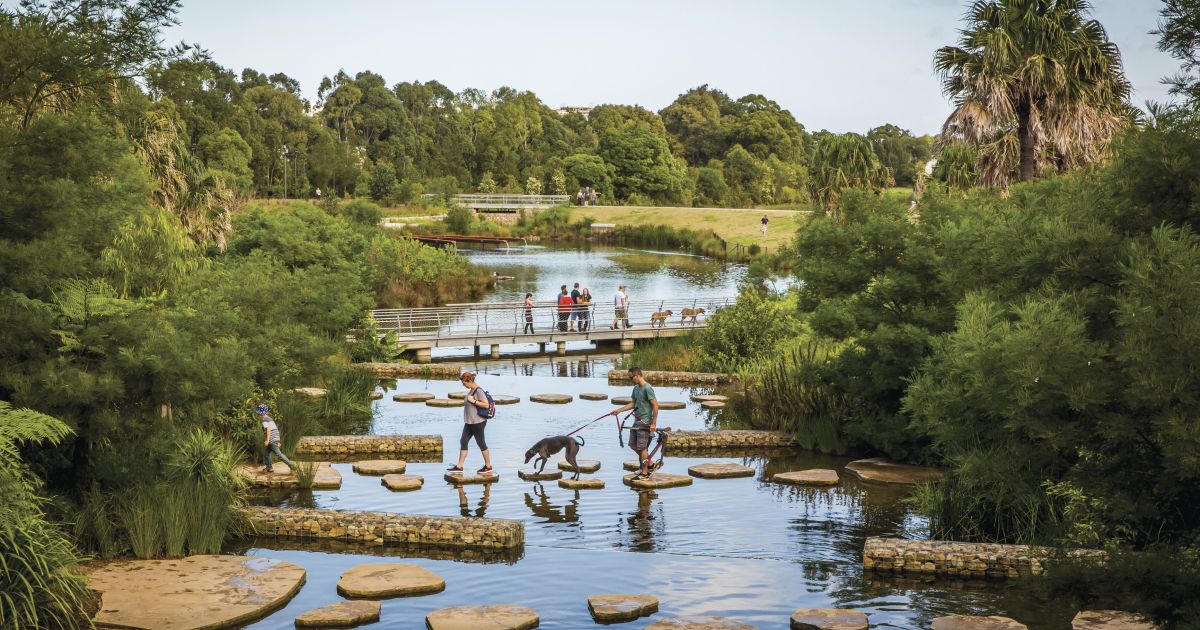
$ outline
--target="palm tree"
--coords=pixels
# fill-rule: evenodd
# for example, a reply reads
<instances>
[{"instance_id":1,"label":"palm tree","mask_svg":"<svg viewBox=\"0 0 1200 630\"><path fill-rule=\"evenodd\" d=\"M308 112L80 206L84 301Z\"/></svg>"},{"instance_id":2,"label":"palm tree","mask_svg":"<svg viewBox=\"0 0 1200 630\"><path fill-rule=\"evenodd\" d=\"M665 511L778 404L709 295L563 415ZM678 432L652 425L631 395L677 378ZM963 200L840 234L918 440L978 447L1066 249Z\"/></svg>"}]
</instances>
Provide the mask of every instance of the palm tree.
<instances>
[{"instance_id":1,"label":"palm tree","mask_svg":"<svg viewBox=\"0 0 1200 630\"><path fill-rule=\"evenodd\" d=\"M1087 0L977 0L968 11L958 45L938 49L933 62L942 79L944 92L953 99L956 108L943 125L943 142L959 139L978 147L980 184L1005 186L1014 180L1027 181L1050 165L1062 172L1103 159L1112 136L1131 120L1134 111L1128 103L1130 86L1124 75L1120 54L1098 21L1091 19Z\"/></svg>"},{"instance_id":2,"label":"palm tree","mask_svg":"<svg viewBox=\"0 0 1200 630\"><path fill-rule=\"evenodd\" d=\"M828 134L819 139L811 161L810 191L813 199L826 209L834 209L843 189L858 188L880 191L894 183L890 170L881 164L867 139L859 134L848 133L840 135Z\"/></svg>"}]
</instances>

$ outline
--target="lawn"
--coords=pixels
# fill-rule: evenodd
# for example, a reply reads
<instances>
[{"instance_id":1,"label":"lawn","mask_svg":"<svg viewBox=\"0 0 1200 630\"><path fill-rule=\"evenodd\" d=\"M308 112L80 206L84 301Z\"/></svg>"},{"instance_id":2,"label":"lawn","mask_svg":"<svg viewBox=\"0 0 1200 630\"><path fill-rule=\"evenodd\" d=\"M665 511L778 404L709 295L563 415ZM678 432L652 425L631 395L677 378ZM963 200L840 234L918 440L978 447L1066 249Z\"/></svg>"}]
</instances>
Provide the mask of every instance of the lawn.
<instances>
[{"instance_id":1,"label":"lawn","mask_svg":"<svg viewBox=\"0 0 1200 630\"><path fill-rule=\"evenodd\" d=\"M619 225L662 225L699 230L710 229L729 242L748 245L756 243L773 251L790 242L797 228L804 224L810 215L807 211L771 209L754 210L714 208L662 207L599 206L595 207L571 207L571 222L590 216L596 223L611 223ZM760 235L760 220L765 215L769 220L767 237Z\"/></svg>"}]
</instances>

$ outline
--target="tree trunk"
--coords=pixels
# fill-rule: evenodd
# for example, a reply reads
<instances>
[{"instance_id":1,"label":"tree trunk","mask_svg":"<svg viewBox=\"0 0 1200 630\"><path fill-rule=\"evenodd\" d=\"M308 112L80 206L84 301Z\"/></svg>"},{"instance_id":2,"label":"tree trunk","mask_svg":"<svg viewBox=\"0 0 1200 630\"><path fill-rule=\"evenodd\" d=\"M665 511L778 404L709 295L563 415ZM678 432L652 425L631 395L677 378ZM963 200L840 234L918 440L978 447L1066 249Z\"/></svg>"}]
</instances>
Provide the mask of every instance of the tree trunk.
<instances>
[{"instance_id":1,"label":"tree trunk","mask_svg":"<svg viewBox=\"0 0 1200 630\"><path fill-rule=\"evenodd\" d=\"M1023 183L1034 178L1036 161L1035 148L1035 141L1030 123L1031 113L1031 106L1029 102L1023 99L1017 106L1016 111L1018 118L1018 136L1020 148L1019 179Z\"/></svg>"}]
</instances>

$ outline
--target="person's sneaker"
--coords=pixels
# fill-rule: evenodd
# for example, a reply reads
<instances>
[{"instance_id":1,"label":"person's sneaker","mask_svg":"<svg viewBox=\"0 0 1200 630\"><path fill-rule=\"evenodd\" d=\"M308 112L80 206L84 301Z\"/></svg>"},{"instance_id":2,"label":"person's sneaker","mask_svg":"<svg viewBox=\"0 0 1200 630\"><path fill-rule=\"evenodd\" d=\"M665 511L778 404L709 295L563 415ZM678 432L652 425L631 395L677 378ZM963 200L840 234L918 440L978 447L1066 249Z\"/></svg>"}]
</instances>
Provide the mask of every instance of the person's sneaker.
<instances>
[{"instance_id":1,"label":"person's sneaker","mask_svg":"<svg viewBox=\"0 0 1200 630\"><path fill-rule=\"evenodd\" d=\"M273 474L274 472L272 468L265 468L265 473L269 474Z\"/></svg>"},{"instance_id":2,"label":"person's sneaker","mask_svg":"<svg viewBox=\"0 0 1200 630\"><path fill-rule=\"evenodd\" d=\"M463 468L459 466L455 465L447 469L448 472L455 473L459 473L463 472Z\"/></svg>"},{"instance_id":3,"label":"person's sneaker","mask_svg":"<svg viewBox=\"0 0 1200 630\"><path fill-rule=\"evenodd\" d=\"M481 474L485 474L493 472L493 468L490 466L485 466L479 469L478 469L477 473Z\"/></svg>"}]
</instances>

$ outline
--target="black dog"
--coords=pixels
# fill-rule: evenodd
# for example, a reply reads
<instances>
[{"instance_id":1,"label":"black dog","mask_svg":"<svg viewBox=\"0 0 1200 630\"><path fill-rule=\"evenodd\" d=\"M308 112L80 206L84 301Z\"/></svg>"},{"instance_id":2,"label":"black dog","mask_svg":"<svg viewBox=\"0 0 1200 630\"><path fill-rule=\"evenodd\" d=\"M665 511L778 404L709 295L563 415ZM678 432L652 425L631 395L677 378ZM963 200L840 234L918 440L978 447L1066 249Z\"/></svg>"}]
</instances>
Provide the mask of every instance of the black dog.
<instances>
[{"instance_id":1,"label":"black dog","mask_svg":"<svg viewBox=\"0 0 1200 630\"><path fill-rule=\"evenodd\" d=\"M545 438L539 441L525 453L525 463L529 463L535 456L541 459L540 466L537 471L540 474L546 465L548 458L561 450L566 449L565 458L575 470L574 479L578 479L580 474L576 460L576 456L580 448L585 442L582 437L576 435L574 439L567 436L556 436ZM535 461L534 466L539 466L539 462Z\"/></svg>"}]
</instances>

